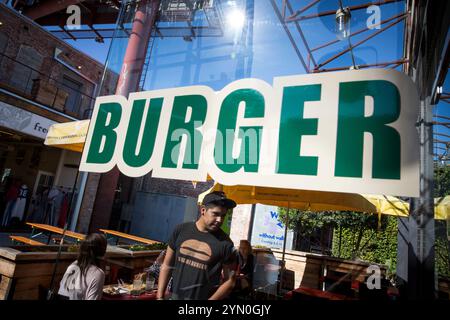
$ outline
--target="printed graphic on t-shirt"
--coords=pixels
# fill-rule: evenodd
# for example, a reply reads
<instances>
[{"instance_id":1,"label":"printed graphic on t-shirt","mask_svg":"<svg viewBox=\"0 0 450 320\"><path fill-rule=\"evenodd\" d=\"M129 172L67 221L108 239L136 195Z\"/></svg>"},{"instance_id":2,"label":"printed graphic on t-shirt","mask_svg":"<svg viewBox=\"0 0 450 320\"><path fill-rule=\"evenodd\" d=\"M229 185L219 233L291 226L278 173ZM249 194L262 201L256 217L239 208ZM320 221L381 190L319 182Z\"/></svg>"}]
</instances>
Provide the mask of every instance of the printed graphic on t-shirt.
<instances>
[{"instance_id":1,"label":"printed graphic on t-shirt","mask_svg":"<svg viewBox=\"0 0 450 320\"><path fill-rule=\"evenodd\" d=\"M183 242L180 247L180 254L178 260L180 263L185 264L198 269L205 270L207 269L208 263L210 261L212 253L211 247L207 243L194 239L190 239Z\"/></svg>"}]
</instances>

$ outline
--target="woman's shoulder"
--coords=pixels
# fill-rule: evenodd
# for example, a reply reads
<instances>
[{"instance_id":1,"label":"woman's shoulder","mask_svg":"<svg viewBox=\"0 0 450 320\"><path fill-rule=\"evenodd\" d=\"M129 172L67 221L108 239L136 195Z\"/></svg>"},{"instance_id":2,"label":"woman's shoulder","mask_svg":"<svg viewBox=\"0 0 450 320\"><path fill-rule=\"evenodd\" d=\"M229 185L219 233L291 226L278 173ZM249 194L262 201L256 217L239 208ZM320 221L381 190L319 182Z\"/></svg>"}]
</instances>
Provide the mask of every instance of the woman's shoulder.
<instances>
[{"instance_id":1,"label":"woman's shoulder","mask_svg":"<svg viewBox=\"0 0 450 320\"><path fill-rule=\"evenodd\" d=\"M67 271L78 270L79 270L79 268L77 262L78 261L76 261L72 262L67 268Z\"/></svg>"},{"instance_id":2,"label":"woman's shoulder","mask_svg":"<svg viewBox=\"0 0 450 320\"><path fill-rule=\"evenodd\" d=\"M100 268L94 265L90 265L88 271L91 275L98 276L103 276L105 275L104 271Z\"/></svg>"}]
</instances>

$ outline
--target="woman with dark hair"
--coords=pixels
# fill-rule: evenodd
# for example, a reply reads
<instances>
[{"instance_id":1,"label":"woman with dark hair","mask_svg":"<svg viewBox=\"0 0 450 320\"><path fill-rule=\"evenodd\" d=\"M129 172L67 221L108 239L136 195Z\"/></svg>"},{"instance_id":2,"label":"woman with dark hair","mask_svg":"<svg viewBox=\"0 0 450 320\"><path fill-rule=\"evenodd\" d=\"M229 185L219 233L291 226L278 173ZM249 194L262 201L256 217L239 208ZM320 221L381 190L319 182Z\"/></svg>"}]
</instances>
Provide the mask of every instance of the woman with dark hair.
<instances>
[{"instance_id":1,"label":"woman with dark hair","mask_svg":"<svg viewBox=\"0 0 450 320\"><path fill-rule=\"evenodd\" d=\"M70 265L66 271L61 281L58 294L72 300L99 300L102 296L105 277L104 271L100 267L100 262L106 251L107 243L106 237L102 234L96 233L91 233L82 242L77 260Z\"/></svg>"},{"instance_id":2,"label":"woman with dark hair","mask_svg":"<svg viewBox=\"0 0 450 320\"><path fill-rule=\"evenodd\" d=\"M239 261L238 274L236 283L233 291L230 295L231 299L250 299L253 291L253 283L254 261L254 257L251 244L248 240L240 240L239 251L239 256L238 254Z\"/></svg>"},{"instance_id":3,"label":"woman with dark hair","mask_svg":"<svg viewBox=\"0 0 450 320\"><path fill-rule=\"evenodd\" d=\"M252 290L253 284L254 259L251 243L247 240L241 240L239 247L239 267L240 273L238 277L240 284L241 290L248 292Z\"/></svg>"}]
</instances>

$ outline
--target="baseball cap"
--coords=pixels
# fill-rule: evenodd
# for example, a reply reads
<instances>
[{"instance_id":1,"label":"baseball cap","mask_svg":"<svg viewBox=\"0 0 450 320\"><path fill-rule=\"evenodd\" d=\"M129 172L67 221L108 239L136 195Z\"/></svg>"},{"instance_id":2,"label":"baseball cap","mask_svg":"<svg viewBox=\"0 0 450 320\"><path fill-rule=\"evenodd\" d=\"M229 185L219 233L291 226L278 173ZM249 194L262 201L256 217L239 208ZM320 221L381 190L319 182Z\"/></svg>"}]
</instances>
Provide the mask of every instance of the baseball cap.
<instances>
[{"instance_id":1,"label":"baseball cap","mask_svg":"<svg viewBox=\"0 0 450 320\"><path fill-rule=\"evenodd\" d=\"M225 208L230 209L236 207L236 202L226 197L225 193L221 191L213 191L205 196L202 202L202 205L214 204L225 207Z\"/></svg>"}]
</instances>

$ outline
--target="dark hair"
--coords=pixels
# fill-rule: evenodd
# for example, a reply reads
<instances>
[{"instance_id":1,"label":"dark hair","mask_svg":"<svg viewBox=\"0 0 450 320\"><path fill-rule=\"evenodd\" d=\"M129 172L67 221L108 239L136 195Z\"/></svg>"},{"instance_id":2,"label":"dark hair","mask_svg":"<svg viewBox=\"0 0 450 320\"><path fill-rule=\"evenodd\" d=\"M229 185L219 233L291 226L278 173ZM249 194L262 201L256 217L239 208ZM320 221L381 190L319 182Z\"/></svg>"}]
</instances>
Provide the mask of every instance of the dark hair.
<instances>
[{"instance_id":1,"label":"dark hair","mask_svg":"<svg viewBox=\"0 0 450 320\"><path fill-rule=\"evenodd\" d=\"M107 242L105 235L97 233L91 233L81 242L79 254L77 260L77 264L81 271L81 275L84 276L86 273L90 265L94 265L99 267L100 263L100 258L104 256L105 252L106 252Z\"/></svg>"},{"instance_id":2,"label":"dark hair","mask_svg":"<svg viewBox=\"0 0 450 320\"><path fill-rule=\"evenodd\" d=\"M240 240L240 242L239 249L242 245L243 244L244 244L248 246L249 252L248 250L248 255L254 254L253 253L252 247L250 241L246 240L247 239L244 239Z\"/></svg>"}]
</instances>

